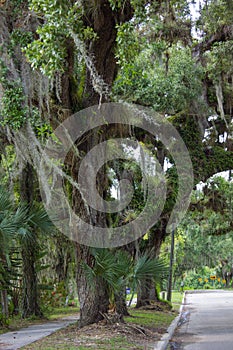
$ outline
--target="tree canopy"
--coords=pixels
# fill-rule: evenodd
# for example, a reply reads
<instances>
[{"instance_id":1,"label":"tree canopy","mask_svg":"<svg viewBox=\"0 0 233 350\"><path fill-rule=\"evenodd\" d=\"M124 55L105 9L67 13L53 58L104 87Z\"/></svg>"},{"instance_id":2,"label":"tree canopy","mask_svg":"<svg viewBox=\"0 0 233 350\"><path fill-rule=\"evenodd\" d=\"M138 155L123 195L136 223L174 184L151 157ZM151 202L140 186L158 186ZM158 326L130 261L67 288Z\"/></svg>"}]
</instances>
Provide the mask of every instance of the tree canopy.
<instances>
[{"instance_id":1,"label":"tree canopy","mask_svg":"<svg viewBox=\"0 0 233 350\"><path fill-rule=\"evenodd\" d=\"M159 219L144 236L121 248L126 251L134 267L146 256L152 259L147 265L153 264L168 233L166 227L173 209L180 196L179 170L174 154L160 139L137 125L126 125L122 114L122 122L111 125L107 122L88 131L74 142L62 163L55 158L51 172L55 178L48 177L40 164L43 158L48 168L51 159L45 157L44 147L49 138L59 145L55 130L76 113L95 105L100 112L105 103L135 104L159 114L164 123L170 123L178 132L187 147L192 163L195 184L206 181L216 173L233 169L232 111L233 101L233 7L231 2L223 0L207 0L198 4L194 1L184 0L159 0L155 1L137 0L92 0L88 1L42 0L9 0L0 3L0 119L1 175L0 184L4 184L14 196L16 202L24 201L30 209L35 202L40 203L44 195L50 198L57 180L62 178L69 207L86 222L94 227L112 228L119 226L124 236L124 225L134 220L143 210L148 194L143 178L143 171L155 165L160 169L167 187L167 196ZM149 151L146 155L126 161L113 156L119 147L124 155L130 150L124 145L119 146L113 141L110 147L111 159L101 166L95 175L93 164L87 164L89 168L84 177L96 176L96 193L110 203L114 201L114 185L118 185L123 180L134 189L134 195L124 210L115 213L99 211L95 208L96 197L92 201L93 206L86 202L82 189L78 184L82 160L99 144L117 138L132 139ZM109 298L112 291L107 280L100 278L95 272L99 265L99 254L78 241L73 244L76 260L77 284L81 308L81 325L92 323L107 311ZM228 233L232 228L231 198L232 190L230 185L219 179L207 183L200 197L192 200L188 216L182 225L199 228L194 230L197 238L206 233L200 229L200 223L213 235ZM36 246L31 245L27 247L29 254L24 254L26 266L36 266ZM36 286L35 268L24 287L25 293L29 293L30 285ZM107 256L111 262L115 261L111 251L104 253L103 258ZM154 285L155 279L152 275L147 278L148 286ZM118 190L118 201L124 200L121 186ZM38 240L38 228L34 224L33 233ZM187 250L189 250L189 236L187 236ZM92 285L88 284L91 271Z\"/></svg>"}]
</instances>

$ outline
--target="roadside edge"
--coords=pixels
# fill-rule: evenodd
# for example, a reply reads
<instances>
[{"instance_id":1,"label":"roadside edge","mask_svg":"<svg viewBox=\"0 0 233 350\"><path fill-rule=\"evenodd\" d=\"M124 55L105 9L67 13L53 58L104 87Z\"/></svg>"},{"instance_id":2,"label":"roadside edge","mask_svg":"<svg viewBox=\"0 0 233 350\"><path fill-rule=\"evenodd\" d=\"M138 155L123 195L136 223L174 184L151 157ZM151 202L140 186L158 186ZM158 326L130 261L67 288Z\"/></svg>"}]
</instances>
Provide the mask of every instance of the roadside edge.
<instances>
[{"instance_id":1,"label":"roadside edge","mask_svg":"<svg viewBox=\"0 0 233 350\"><path fill-rule=\"evenodd\" d=\"M154 350L166 350L167 347L169 342L171 339L177 327L180 320L185 303L187 291L185 291L179 311L179 315L174 319L168 328L166 332L162 337L155 345Z\"/></svg>"}]
</instances>

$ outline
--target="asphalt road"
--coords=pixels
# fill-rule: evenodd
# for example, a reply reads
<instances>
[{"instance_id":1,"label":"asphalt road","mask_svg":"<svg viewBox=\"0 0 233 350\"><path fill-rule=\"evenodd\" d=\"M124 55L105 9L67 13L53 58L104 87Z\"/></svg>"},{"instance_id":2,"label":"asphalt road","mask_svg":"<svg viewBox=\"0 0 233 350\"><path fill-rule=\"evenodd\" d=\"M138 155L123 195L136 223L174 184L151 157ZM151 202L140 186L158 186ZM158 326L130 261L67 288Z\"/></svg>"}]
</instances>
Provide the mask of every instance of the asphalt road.
<instances>
[{"instance_id":1,"label":"asphalt road","mask_svg":"<svg viewBox=\"0 0 233 350\"><path fill-rule=\"evenodd\" d=\"M180 325L174 335L169 349L196 350L233 350L233 291L204 291L202 292L196 292L191 294L189 293L186 295L185 306L183 310Z\"/></svg>"}]
</instances>

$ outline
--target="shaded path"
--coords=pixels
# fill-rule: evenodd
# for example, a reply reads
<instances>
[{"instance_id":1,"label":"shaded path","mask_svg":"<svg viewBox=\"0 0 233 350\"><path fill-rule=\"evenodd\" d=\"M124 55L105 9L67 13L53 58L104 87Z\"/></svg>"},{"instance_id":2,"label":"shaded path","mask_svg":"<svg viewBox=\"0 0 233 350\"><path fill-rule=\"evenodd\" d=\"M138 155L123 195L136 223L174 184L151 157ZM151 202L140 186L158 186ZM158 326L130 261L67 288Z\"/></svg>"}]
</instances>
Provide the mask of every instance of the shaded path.
<instances>
[{"instance_id":1,"label":"shaded path","mask_svg":"<svg viewBox=\"0 0 233 350\"><path fill-rule=\"evenodd\" d=\"M17 331L5 333L0 335L0 350L15 350L20 348L31 343L41 339L55 332L60 329L64 328L71 324L76 322L80 316L73 316L68 316L56 321L52 321L47 323L29 326L21 329Z\"/></svg>"},{"instance_id":2,"label":"shaded path","mask_svg":"<svg viewBox=\"0 0 233 350\"><path fill-rule=\"evenodd\" d=\"M233 350L233 291L215 291L197 291L194 293L187 293L184 312L186 313L186 319L181 324L175 333L170 349L197 350Z\"/></svg>"}]
</instances>

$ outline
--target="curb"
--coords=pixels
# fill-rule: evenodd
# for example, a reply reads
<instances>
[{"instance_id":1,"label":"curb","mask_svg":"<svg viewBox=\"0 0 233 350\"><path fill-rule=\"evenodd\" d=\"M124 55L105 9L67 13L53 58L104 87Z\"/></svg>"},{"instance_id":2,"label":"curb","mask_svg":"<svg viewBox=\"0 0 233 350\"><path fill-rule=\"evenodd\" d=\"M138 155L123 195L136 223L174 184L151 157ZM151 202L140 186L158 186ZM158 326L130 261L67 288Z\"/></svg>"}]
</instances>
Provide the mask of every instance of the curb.
<instances>
[{"instance_id":1,"label":"curb","mask_svg":"<svg viewBox=\"0 0 233 350\"><path fill-rule=\"evenodd\" d=\"M166 350L169 342L171 339L177 327L180 320L185 303L186 295L187 291L185 291L184 294L183 298L182 303L179 310L179 315L173 320L171 324L168 328L166 332L162 337L155 345L154 350Z\"/></svg>"}]
</instances>

